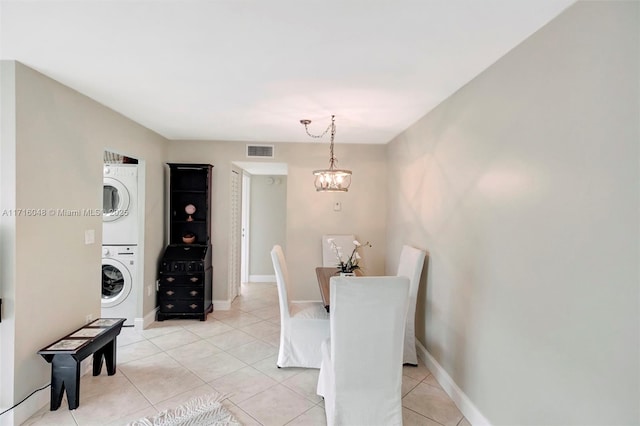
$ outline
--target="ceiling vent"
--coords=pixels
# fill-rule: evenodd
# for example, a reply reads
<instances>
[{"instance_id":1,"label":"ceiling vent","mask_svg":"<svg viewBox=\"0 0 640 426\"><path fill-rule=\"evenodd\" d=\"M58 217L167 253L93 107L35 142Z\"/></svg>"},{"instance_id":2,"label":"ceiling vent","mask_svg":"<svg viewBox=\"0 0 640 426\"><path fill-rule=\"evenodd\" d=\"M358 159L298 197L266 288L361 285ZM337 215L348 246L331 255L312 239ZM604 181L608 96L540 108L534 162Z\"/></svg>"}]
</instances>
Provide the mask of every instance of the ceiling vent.
<instances>
[{"instance_id":1,"label":"ceiling vent","mask_svg":"<svg viewBox=\"0 0 640 426\"><path fill-rule=\"evenodd\" d=\"M273 158L273 145L247 145L247 157L254 158Z\"/></svg>"}]
</instances>

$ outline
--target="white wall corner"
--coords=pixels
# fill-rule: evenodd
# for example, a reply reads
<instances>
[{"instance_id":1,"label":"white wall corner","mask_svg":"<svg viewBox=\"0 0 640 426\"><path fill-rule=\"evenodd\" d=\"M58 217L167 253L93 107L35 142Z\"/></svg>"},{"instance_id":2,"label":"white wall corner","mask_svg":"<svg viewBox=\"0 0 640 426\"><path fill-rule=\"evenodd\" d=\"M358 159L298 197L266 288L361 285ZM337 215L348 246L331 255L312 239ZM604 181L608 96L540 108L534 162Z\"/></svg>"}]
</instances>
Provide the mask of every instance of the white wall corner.
<instances>
[{"instance_id":1,"label":"white wall corner","mask_svg":"<svg viewBox=\"0 0 640 426\"><path fill-rule=\"evenodd\" d=\"M217 310L230 310L231 306L231 300L226 299L228 300L213 300L214 311Z\"/></svg>"},{"instance_id":2,"label":"white wall corner","mask_svg":"<svg viewBox=\"0 0 640 426\"><path fill-rule=\"evenodd\" d=\"M149 327L155 320L156 316L156 312L158 311L158 306L141 318L134 318L134 330L139 331L143 330Z\"/></svg>"},{"instance_id":3,"label":"white wall corner","mask_svg":"<svg viewBox=\"0 0 640 426\"><path fill-rule=\"evenodd\" d=\"M421 359L445 392L449 395L458 408L469 422L475 426L491 426L490 422L484 416L470 399L458 386L444 369L419 341L416 340L417 351L420 359Z\"/></svg>"}]
</instances>

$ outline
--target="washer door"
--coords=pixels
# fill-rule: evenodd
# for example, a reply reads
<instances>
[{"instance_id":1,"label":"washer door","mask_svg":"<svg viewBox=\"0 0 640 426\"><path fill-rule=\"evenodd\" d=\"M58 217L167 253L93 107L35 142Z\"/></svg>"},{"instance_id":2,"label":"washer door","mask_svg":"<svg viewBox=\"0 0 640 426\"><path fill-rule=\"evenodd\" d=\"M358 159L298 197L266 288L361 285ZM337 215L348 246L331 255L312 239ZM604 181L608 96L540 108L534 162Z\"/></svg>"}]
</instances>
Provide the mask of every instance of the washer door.
<instances>
[{"instance_id":1,"label":"washer door","mask_svg":"<svg viewBox=\"0 0 640 426\"><path fill-rule=\"evenodd\" d=\"M126 186L116 179L109 177L103 177L103 222L112 222L125 217L130 205L130 195Z\"/></svg>"},{"instance_id":2,"label":"washer door","mask_svg":"<svg viewBox=\"0 0 640 426\"><path fill-rule=\"evenodd\" d=\"M128 296L132 288L132 279L129 271L124 264L114 259L102 258L102 296L101 301L103 309L116 306L123 302Z\"/></svg>"}]
</instances>

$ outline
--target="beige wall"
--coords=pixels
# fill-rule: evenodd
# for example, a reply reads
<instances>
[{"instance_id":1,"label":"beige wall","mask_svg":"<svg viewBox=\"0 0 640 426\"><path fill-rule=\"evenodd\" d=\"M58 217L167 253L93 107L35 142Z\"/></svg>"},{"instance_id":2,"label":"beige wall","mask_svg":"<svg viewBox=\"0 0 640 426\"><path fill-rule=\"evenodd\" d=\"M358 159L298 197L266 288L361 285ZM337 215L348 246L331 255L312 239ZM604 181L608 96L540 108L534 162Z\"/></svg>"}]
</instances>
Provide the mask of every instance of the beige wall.
<instances>
[{"instance_id":1,"label":"beige wall","mask_svg":"<svg viewBox=\"0 0 640 426\"><path fill-rule=\"evenodd\" d=\"M48 213L44 216L17 216L13 224L2 219L2 236L15 234L15 246L3 242L1 264L3 278L9 274L12 279L2 282L3 320L0 325L2 336L2 406L10 406L50 380L50 367L36 352L49 343L83 325L87 315L100 316L100 285L102 216L64 216L52 214L50 209L102 209L102 173L103 153L106 147L145 160L146 182L146 204L145 265L144 284L154 285L157 261L162 249L163 198L162 165L166 140L158 135L84 96L19 63L3 61L2 91L15 89L15 139L2 141L2 155L15 149L15 175L2 164L2 208L43 209ZM146 294L137 316L152 311L155 306L155 294L146 298ZM15 410L16 424L24 414L31 414L29 405L43 399L33 398ZM96 244L84 245L84 233L92 228L96 235ZM4 78L7 70L16 74L13 80ZM15 201L3 194L15 191ZM4 338L15 333L14 343ZM4 351L12 351L13 361Z\"/></svg>"},{"instance_id":2,"label":"beige wall","mask_svg":"<svg viewBox=\"0 0 640 426\"><path fill-rule=\"evenodd\" d=\"M353 178L351 188L348 193L315 193L312 170L328 166L329 147L327 142L293 144L281 143L275 145L276 158L271 161L288 164L287 199L286 254L290 275L295 287L292 298L299 300L320 300L314 268L322 263L321 246L321 235L328 233L354 233L364 240L370 240L374 247L363 252L368 273L376 275L384 272L385 225L386 217L385 205L386 193L384 189L386 185L385 147L378 145L362 145L336 144L336 154L339 158L341 167L353 169ZM173 141L169 144L168 157L172 162L208 162L214 165L212 200L213 227L212 231L213 255L213 300L227 300L228 265L226 253L229 239L229 227L230 173L232 161L245 161L245 144L236 142L190 141ZM342 201L342 212L333 212L333 201Z\"/></svg>"},{"instance_id":3,"label":"beige wall","mask_svg":"<svg viewBox=\"0 0 640 426\"><path fill-rule=\"evenodd\" d=\"M399 136L388 146L390 180L404 182L400 190L388 187L388 269L393 270L401 244L409 243L429 251L429 269L420 289L417 324L418 338L492 425L639 424L639 359L639 137L639 2L578 2Z\"/></svg>"},{"instance_id":4,"label":"beige wall","mask_svg":"<svg viewBox=\"0 0 640 426\"><path fill-rule=\"evenodd\" d=\"M287 176L252 175L250 189L250 214L249 271L250 275L263 275L273 276L274 272L270 254L272 247L276 244L281 245L286 251L286 200Z\"/></svg>"}]
</instances>

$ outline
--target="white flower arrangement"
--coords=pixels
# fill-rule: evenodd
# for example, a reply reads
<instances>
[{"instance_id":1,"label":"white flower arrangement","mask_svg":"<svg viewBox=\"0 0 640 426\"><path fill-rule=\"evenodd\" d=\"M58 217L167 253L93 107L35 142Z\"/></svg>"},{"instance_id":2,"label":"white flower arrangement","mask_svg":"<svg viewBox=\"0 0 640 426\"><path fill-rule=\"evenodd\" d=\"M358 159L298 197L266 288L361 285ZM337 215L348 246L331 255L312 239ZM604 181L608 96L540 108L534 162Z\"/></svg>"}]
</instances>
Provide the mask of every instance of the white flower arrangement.
<instances>
[{"instance_id":1,"label":"white flower arrangement","mask_svg":"<svg viewBox=\"0 0 640 426\"><path fill-rule=\"evenodd\" d=\"M354 239L353 243L355 247L346 261L343 258L343 254L342 247L337 246L334 239L331 238L327 240L330 245L336 254L336 258L338 262L337 267L342 273L350 273L359 268L359 262L361 258L360 254L358 253L358 249L362 247L373 247L369 242L362 244L358 241Z\"/></svg>"}]
</instances>

